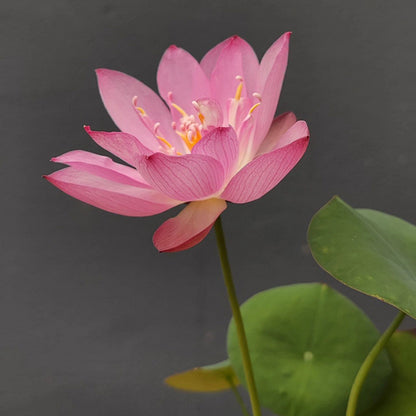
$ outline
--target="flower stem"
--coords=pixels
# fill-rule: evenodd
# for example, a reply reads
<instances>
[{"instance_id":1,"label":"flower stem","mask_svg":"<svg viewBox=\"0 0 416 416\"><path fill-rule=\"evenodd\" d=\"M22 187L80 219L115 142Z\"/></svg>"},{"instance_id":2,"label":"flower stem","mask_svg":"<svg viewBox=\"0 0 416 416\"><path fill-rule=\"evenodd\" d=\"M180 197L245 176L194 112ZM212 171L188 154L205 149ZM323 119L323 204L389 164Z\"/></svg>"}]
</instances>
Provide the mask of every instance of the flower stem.
<instances>
[{"instance_id":1,"label":"flower stem","mask_svg":"<svg viewBox=\"0 0 416 416\"><path fill-rule=\"evenodd\" d=\"M239 344L242 358L246 382L250 398L253 416L261 416L261 410L254 378L252 366L246 337L242 318L239 305L236 294L227 252L221 218L219 216L215 223L215 228L217 244L224 278L228 296L233 316L237 331Z\"/></svg>"},{"instance_id":2,"label":"flower stem","mask_svg":"<svg viewBox=\"0 0 416 416\"><path fill-rule=\"evenodd\" d=\"M368 374L378 356L385 346L392 335L402 322L406 314L400 311L399 313L391 324L379 339L367 356L357 374L351 389L347 407L346 416L355 416L359 396L361 389Z\"/></svg>"}]
</instances>

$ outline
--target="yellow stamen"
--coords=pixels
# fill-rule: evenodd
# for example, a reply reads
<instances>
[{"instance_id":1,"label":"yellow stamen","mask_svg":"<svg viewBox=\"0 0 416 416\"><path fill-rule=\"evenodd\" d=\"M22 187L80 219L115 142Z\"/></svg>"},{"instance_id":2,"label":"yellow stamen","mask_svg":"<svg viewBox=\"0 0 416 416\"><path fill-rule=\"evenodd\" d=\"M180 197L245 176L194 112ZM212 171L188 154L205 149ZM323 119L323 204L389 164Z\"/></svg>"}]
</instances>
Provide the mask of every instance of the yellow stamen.
<instances>
[{"instance_id":1,"label":"yellow stamen","mask_svg":"<svg viewBox=\"0 0 416 416\"><path fill-rule=\"evenodd\" d=\"M202 113L199 113L198 116L202 124L204 123L205 119L205 118Z\"/></svg>"},{"instance_id":2,"label":"yellow stamen","mask_svg":"<svg viewBox=\"0 0 416 416\"><path fill-rule=\"evenodd\" d=\"M144 109L140 107L136 107L136 108L142 115L146 115L146 113Z\"/></svg>"},{"instance_id":3,"label":"yellow stamen","mask_svg":"<svg viewBox=\"0 0 416 416\"><path fill-rule=\"evenodd\" d=\"M199 141L202 137L201 133L199 130L197 133L197 141Z\"/></svg>"},{"instance_id":4,"label":"yellow stamen","mask_svg":"<svg viewBox=\"0 0 416 416\"><path fill-rule=\"evenodd\" d=\"M192 144L192 148L196 143L200 142L199 141L202 137L202 136L199 130L197 130L197 133L195 137L193 137L191 144Z\"/></svg>"},{"instance_id":5,"label":"yellow stamen","mask_svg":"<svg viewBox=\"0 0 416 416\"><path fill-rule=\"evenodd\" d=\"M176 154L180 156L183 155L181 152L176 152Z\"/></svg>"},{"instance_id":6,"label":"yellow stamen","mask_svg":"<svg viewBox=\"0 0 416 416\"><path fill-rule=\"evenodd\" d=\"M249 113L250 114L254 113L252 112L262 103L257 103L255 104L250 108Z\"/></svg>"},{"instance_id":7,"label":"yellow stamen","mask_svg":"<svg viewBox=\"0 0 416 416\"><path fill-rule=\"evenodd\" d=\"M172 102L171 101L171 106L175 108L183 117L187 117L188 115L181 107L176 104Z\"/></svg>"},{"instance_id":8,"label":"yellow stamen","mask_svg":"<svg viewBox=\"0 0 416 416\"><path fill-rule=\"evenodd\" d=\"M193 148L194 144L190 142L187 136L186 135L186 134L181 133L177 131L177 133L185 143L189 149L190 151Z\"/></svg>"},{"instance_id":9,"label":"yellow stamen","mask_svg":"<svg viewBox=\"0 0 416 416\"><path fill-rule=\"evenodd\" d=\"M156 136L158 140L159 139L162 142L168 146L168 148L172 148L172 146L167 140L160 136Z\"/></svg>"},{"instance_id":10,"label":"yellow stamen","mask_svg":"<svg viewBox=\"0 0 416 416\"><path fill-rule=\"evenodd\" d=\"M240 100L243 87L243 80L241 79L239 79L239 85L238 85L236 90L235 97L234 97L236 101Z\"/></svg>"}]
</instances>

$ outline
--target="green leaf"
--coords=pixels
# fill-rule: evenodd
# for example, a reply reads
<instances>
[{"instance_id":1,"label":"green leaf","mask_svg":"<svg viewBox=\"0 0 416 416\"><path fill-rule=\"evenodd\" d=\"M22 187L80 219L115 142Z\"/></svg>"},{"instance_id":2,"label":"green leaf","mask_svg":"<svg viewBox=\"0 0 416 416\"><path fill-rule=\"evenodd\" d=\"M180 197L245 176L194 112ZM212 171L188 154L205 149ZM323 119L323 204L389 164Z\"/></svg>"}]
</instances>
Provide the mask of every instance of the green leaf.
<instances>
[{"instance_id":1,"label":"green leaf","mask_svg":"<svg viewBox=\"0 0 416 416\"><path fill-rule=\"evenodd\" d=\"M172 387L186 391L199 392L215 392L229 389L233 386L239 385L239 381L232 368L229 359L216 364L207 366L199 367L173 375L165 379L165 383Z\"/></svg>"},{"instance_id":2,"label":"green leaf","mask_svg":"<svg viewBox=\"0 0 416 416\"><path fill-rule=\"evenodd\" d=\"M353 209L339 198L335 197L318 212L312 219L308 233L308 240L313 255L318 264L334 277L347 285L368 295L373 296L390 304L416 319L416 227L396 217L373 210L361 209Z\"/></svg>"},{"instance_id":3,"label":"green leaf","mask_svg":"<svg viewBox=\"0 0 416 416\"><path fill-rule=\"evenodd\" d=\"M298 284L271 289L255 295L241 306L257 387L261 404L282 416L344 416L350 389L356 374L366 356L379 337L379 333L365 314L346 298L326 285L316 284ZM383 353L376 362L368 378L361 396L360 408L365 410L374 404L388 379L390 371L387 355ZM234 321L231 321L228 333L228 351L231 363L239 379L244 383L244 373Z\"/></svg>"},{"instance_id":4,"label":"green leaf","mask_svg":"<svg viewBox=\"0 0 416 416\"><path fill-rule=\"evenodd\" d=\"M365 416L416 416L416 410L416 333L408 331L398 331L393 335L388 344L387 348L393 369L393 376L387 390L382 399L373 409L365 414Z\"/></svg>"}]
</instances>

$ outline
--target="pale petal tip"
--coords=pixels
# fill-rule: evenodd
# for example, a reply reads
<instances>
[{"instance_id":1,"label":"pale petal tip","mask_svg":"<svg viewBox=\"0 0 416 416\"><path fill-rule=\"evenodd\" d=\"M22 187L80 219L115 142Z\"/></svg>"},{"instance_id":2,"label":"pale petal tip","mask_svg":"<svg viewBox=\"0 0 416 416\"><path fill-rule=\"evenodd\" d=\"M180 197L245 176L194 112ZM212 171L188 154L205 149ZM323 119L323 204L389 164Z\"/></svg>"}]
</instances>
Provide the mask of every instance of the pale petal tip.
<instances>
[{"instance_id":1,"label":"pale petal tip","mask_svg":"<svg viewBox=\"0 0 416 416\"><path fill-rule=\"evenodd\" d=\"M298 120L298 124L299 122L307 131L309 136L309 129L306 121L304 120Z\"/></svg>"},{"instance_id":2,"label":"pale petal tip","mask_svg":"<svg viewBox=\"0 0 416 416\"><path fill-rule=\"evenodd\" d=\"M306 121L302 120L299 120L295 123L298 125L298 129L299 127L301 128L305 131L304 132L302 135L300 139L308 139L308 141L310 137L310 133L309 128Z\"/></svg>"}]
</instances>

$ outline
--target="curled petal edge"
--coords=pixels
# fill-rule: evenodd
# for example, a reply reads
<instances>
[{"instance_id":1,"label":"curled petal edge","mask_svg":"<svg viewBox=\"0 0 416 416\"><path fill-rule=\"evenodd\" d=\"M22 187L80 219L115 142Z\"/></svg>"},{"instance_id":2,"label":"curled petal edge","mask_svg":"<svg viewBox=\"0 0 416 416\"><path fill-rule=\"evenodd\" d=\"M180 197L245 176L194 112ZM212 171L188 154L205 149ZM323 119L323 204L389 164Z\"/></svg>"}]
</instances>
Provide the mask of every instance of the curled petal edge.
<instances>
[{"instance_id":1,"label":"curled petal edge","mask_svg":"<svg viewBox=\"0 0 416 416\"><path fill-rule=\"evenodd\" d=\"M169 219L162 224L155 232L153 238L153 242L156 248L161 252L175 252L184 250L193 247L202 241L208 234L219 215L226 209L227 205L224 200L212 198L204 201L195 201L190 203L175 217Z\"/></svg>"}]
</instances>

